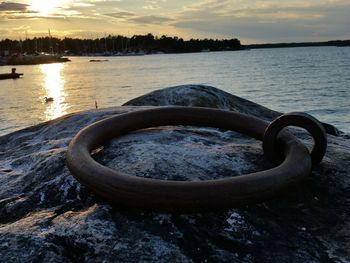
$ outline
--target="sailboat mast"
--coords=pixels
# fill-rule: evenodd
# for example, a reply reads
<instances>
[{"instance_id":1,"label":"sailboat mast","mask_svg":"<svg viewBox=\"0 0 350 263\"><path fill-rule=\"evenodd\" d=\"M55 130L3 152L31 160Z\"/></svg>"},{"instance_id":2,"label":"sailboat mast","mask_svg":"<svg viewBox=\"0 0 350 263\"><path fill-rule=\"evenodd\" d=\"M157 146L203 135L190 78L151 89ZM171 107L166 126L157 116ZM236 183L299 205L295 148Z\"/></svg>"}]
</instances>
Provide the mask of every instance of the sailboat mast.
<instances>
[{"instance_id":1,"label":"sailboat mast","mask_svg":"<svg viewBox=\"0 0 350 263\"><path fill-rule=\"evenodd\" d=\"M49 50L51 51L49 51L52 56L53 53L52 38L50 31L50 29L48 29L49 39Z\"/></svg>"}]
</instances>

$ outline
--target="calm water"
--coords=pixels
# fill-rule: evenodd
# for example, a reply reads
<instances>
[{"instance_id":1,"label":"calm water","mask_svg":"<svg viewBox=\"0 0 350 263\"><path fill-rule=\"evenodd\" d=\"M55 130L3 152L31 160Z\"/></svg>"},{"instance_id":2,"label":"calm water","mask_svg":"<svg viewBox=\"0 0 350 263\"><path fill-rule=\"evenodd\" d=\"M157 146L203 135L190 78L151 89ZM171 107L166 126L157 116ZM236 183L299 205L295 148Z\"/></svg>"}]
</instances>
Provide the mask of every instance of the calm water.
<instances>
[{"instance_id":1,"label":"calm water","mask_svg":"<svg viewBox=\"0 0 350 263\"><path fill-rule=\"evenodd\" d=\"M0 136L7 133L72 112L94 108L96 99L100 108L119 105L133 98L157 89L182 84L204 84L211 85L281 112L298 111L307 111L323 121L333 124L345 132L350 133L350 48L325 47L269 49L233 52L220 52L170 55L156 55L137 57L110 57L108 62L98 63L89 63L90 57L73 57L71 63L28 66L17 66L17 71L25 74L22 80L0 80ZM44 103L44 96L54 97L54 103ZM12 67L0 67L0 73L8 73Z\"/></svg>"}]
</instances>

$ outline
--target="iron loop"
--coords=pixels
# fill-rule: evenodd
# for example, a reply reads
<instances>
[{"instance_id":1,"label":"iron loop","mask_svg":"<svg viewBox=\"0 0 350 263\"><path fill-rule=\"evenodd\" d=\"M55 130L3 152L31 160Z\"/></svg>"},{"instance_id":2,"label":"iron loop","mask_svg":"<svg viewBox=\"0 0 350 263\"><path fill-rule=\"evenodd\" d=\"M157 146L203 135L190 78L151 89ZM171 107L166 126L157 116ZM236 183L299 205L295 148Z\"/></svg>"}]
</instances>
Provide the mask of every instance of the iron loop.
<instances>
[{"instance_id":1,"label":"iron loop","mask_svg":"<svg viewBox=\"0 0 350 263\"><path fill-rule=\"evenodd\" d=\"M213 127L236 131L257 139L262 140L269 123L253 116L239 113L209 108L187 107L176 107L170 106L136 111L114 116L94 123L80 131L72 140L67 150L67 164L72 175L83 184L102 197L120 206L162 211L189 212L227 208L263 201L279 193L302 180L310 174L312 165L308 150L302 143L289 133L284 133L280 140L285 158L281 164L269 170L212 180L194 181L179 181L144 178L126 174L120 171L109 168L95 161L91 156L91 151L115 137L121 136L133 131L153 127L171 125L184 125Z\"/></svg>"},{"instance_id":2,"label":"iron loop","mask_svg":"<svg viewBox=\"0 0 350 263\"><path fill-rule=\"evenodd\" d=\"M317 119L306 113L300 112L291 112L283 115L272 121L266 129L264 133L263 140L263 146L264 154L272 161L279 163L283 161L283 155L281 150L279 146L280 132L286 127L290 126L294 126L303 128L309 132L313 139L314 143L313 147L310 153L313 166L319 164L322 160L325 154L327 146L327 135L325 130L323 126Z\"/></svg>"}]
</instances>

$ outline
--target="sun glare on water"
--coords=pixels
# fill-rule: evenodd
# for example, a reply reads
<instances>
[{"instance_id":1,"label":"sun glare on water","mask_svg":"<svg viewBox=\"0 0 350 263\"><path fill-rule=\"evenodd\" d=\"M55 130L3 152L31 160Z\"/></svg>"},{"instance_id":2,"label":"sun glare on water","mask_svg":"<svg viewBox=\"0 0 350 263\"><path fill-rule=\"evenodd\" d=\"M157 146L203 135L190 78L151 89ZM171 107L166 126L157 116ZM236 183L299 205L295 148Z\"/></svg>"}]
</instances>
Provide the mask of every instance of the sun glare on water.
<instances>
[{"instance_id":1,"label":"sun glare on water","mask_svg":"<svg viewBox=\"0 0 350 263\"><path fill-rule=\"evenodd\" d=\"M65 81L63 76L63 72L65 65L62 63L56 63L52 64L43 64L39 66L44 78L44 91L45 97L49 97L53 99L53 101L49 103L45 103L46 107L45 116L45 120L50 120L66 114L67 108L68 106L65 100L66 98L65 85ZM42 97L42 101L44 100Z\"/></svg>"}]
</instances>

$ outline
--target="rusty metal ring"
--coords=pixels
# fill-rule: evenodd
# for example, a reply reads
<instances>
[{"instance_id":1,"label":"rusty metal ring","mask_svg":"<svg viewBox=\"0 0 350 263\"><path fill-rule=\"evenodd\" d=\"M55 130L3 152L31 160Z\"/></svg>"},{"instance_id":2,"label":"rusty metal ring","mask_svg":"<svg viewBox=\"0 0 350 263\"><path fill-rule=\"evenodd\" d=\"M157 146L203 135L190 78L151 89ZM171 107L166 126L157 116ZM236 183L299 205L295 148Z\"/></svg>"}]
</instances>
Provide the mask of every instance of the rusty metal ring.
<instances>
[{"instance_id":1,"label":"rusty metal ring","mask_svg":"<svg viewBox=\"0 0 350 263\"><path fill-rule=\"evenodd\" d=\"M185 107L160 107L152 109L141 110L111 117L97 122L81 130L72 140L67 150L67 162L69 170L76 179L88 187L97 194L110 201L122 206L163 211L191 212L201 210L228 208L265 200L302 180L311 172L311 159L307 148L298 140L288 133L284 133L280 138L285 157L284 161L278 166L268 170L232 177L214 180L194 181L176 181L145 178L129 175L102 165L95 161L90 154L92 150L115 137L120 136L132 131L146 128L169 125L184 125L214 127L237 131L257 139L262 140L265 131L269 123L263 120L249 115L233 112L207 108Z\"/></svg>"},{"instance_id":2,"label":"rusty metal ring","mask_svg":"<svg viewBox=\"0 0 350 263\"><path fill-rule=\"evenodd\" d=\"M281 152L278 147L278 137L281 130L286 127L291 126L295 126L303 128L307 130L312 136L314 141L314 145L310 153L312 161L313 166L319 164L323 158L325 154L327 146L327 135L325 130L322 124L316 119L310 115L306 113L300 112L292 112L283 115L274 120L266 129L263 138L263 146L264 154L271 160L277 163L282 161Z\"/></svg>"}]
</instances>

